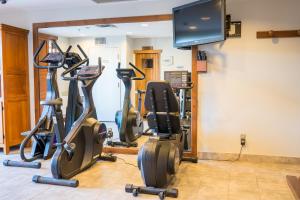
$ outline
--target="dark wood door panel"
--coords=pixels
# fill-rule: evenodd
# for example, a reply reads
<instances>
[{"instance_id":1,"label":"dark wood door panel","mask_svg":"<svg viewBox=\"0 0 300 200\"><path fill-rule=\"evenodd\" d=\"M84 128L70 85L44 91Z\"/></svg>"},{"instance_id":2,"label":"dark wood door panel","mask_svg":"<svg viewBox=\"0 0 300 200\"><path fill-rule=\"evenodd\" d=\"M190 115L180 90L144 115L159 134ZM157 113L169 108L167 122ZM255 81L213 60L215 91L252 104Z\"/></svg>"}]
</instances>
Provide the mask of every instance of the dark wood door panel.
<instances>
[{"instance_id":1,"label":"dark wood door panel","mask_svg":"<svg viewBox=\"0 0 300 200\"><path fill-rule=\"evenodd\" d=\"M4 102L5 121L6 121L4 134L6 139L9 144L14 145L20 144L23 138L21 135L22 132L30 130L29 129L30 119L28 115L29 111L29 102L28 100L24 100L20 101L21 100L15 101L11 100L8 100Z\"/></svg>"}]
</instances>

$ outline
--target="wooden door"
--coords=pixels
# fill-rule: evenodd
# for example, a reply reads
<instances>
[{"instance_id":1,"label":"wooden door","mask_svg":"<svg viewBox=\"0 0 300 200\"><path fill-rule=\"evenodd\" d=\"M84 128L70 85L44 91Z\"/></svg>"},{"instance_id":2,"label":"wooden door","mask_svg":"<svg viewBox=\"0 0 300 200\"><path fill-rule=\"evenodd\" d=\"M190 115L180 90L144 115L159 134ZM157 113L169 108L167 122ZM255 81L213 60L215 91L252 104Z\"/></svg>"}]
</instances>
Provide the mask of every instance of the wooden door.
<instances>
[{"instance_id":1,"label":"wooden door","mask_svg":"<svg viewBox=\"0 0 300 200\"><path fill-rule=\"evenodd\" d=\"M138 90L146 90L147 84L149 81L160 80L160 58L161 50L144 50L140 51L135 51L135 64L139 69L145 73L145 79L141 81L135 81L135 91ZM142 100L141 115L144 116L147 112L144 107L144 99L145 95L142 95ZM135 103L137 109L138 103L138 96L136 93L135 98ZM152 60L152 62L151 66L149 66L144 62L147 60Z\"/></svg>"},{"instance_id":2,"label":"wooden door","mask_svg":"<svg viewBox=\"0 0 300 200\"><path fill-rule=\"evenodd\" d=\"M4 121L5 147L5 153L8 153L9 147L20 144L23 138L19 133L30 130L30 102L28 72L28 31L4 25L6 26L2 26L3 71L3 75L4 101Z\"/></svg>"},{"instance_id":3,"label":"wooden door","mask_svg":"<svg viewBox=\"0 0 300 200\"><path fill-rule=\"evenodd\" d=\"M4 144L4 139L3 124L3 103L1 98L0 105L0 144Z\"/></svg>"}]
</instances>

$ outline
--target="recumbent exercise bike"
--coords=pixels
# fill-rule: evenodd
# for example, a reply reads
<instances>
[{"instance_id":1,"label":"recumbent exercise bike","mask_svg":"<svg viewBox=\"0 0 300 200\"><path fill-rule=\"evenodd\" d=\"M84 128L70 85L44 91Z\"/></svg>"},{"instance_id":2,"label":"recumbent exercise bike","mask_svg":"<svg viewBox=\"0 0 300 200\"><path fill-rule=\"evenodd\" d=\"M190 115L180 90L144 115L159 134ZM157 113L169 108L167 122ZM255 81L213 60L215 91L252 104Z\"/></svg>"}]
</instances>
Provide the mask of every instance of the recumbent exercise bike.
<instances>
[{"instance_id":1,"label":"recumbent exercise bike","mask_svg":"<svg viewBox=\"0 0 300 200\"><path fill-rule=\"evenodd\" d=\"M140 193L159 195L160 199L163 199L167 196L176 198L178 195L178 189L167 189L165 188L170 182L175 175L183 157L184 136L181 128L179 114L179 107L178 102L169 83L164 81L158 82L148 82L145 100L145 107L148 111L147 118L149 127L156 133L156 137L151 137L141 148L138 154L138 166L141 172L142 178L146 186L147 187L135 186L131 184L127 184L124 191L131 193L136 196Z\"/></svg>"}]
</instances>

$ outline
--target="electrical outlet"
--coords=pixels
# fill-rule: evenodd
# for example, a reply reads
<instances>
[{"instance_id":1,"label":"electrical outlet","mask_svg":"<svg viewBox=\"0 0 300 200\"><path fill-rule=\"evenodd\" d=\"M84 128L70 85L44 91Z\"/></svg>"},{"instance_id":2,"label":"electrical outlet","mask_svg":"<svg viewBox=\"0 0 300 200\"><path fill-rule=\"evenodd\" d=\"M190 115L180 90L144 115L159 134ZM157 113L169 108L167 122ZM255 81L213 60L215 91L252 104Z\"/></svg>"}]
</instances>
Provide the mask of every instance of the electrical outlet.
<instances>
[{"instance_id":1,"label":"electrical outlet","mask_svg":"<svg viewBox=\"0 0 300 200\"><path fill-rule=\"evenodd\" d=\"M246 144L246 135L245 134L241 134L240 138L240 142L242 146L245 146Z\"/></svg>"}]
</instances>

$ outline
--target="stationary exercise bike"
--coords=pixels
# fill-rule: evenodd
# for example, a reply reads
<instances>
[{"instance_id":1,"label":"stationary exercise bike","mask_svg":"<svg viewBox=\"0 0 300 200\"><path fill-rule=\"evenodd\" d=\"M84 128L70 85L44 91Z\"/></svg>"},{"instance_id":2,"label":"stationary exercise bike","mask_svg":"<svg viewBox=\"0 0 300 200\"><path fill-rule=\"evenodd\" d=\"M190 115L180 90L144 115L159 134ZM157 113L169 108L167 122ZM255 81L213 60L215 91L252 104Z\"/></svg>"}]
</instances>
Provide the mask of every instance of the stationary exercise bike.
<instances>
[{"instance_id":1,"label":"stationary exercise bike","mask_svg":"<svg viewBox=\"0 0 300 200\"><path fill-rule=\"evenodd\" d=\"M117 74L118 78L122 80L125 86L125 92L123 105L123 109L116 112L115 121L118 127L119 132L119 136L120 142L107 141L107 144L111 146L120 146L133 147L137 147L138 144L134 141L143 134L144 128L143 124L143 120L140 114L141 110L141 100L142 100L141 96L144 92L140 90L137 91L138 95L139 103L138 110L135 110L131 102L131 96L132 81L137 81L145 79L145 74L134 65L131 63L128 64L133 68L120 68L120 63L118 64ZM142 77L137 77L136 70Z\"/></svg>"},{"instance_id":2,"label":"stationary exercise bike","mask_svg":"<svg viewBox=\"0 0 300 200\"><path fill-rule=\"evenodd\" d=\"M115 161L116 157L111 156L107 157L101 157L103 147L103 143L107 136L107 129L105 124L98 121L94 118L96 112L93 100L92 92L93 86L102 73L104 68L99 60L99 66L83 66L81 65L86 62L86 59L63 72L61 76L63 80L78 80L82 82L82 86L81 86L84 97L83 102L83 112L77 121L75 121L66 137L62 137L64 134L64 123L54 123L57 142L57 148L51 160L51 170L53 178L48 177L36 176L33 177L33 182L47 184L66 186L73 187L77 187L79 184L78 180L67 180L90 167L100 159ZM60 108L61 104L58 100L54 100L52 105L58 109ZM75 72L79 70L74 77L71 75ZM61 113L55 113L61 117L62 117ZM65 76L70 73L69 77Z\"/></svg>"},{"instance_id":3,"label":"stationary exercise bike","mask_svg":"<svg viewBox=\"0 0 300 200\"><path fill-rule=\"evenodd\" d=\"M182 131L183 131L185 139L184 140L184 149L185 151L189 151L191 148L191 100L189 94L188 96L189 90L190 92L193 87L193 86L192 82L187 82L185 85L185 86L176 87L176 90L180 92L178 92L180 108L180 115Z\"/></svg>"},{"instance_id":4,"label":"stationary exercise bike","mask_svg":"<svg viewBox=\"0 0 300 200\"><path fill-rule=\"evenodd\" d=\"M20 146L20 154L21 158L24 162L5 160L3 164L6 166L20 167L35 168L41 168L41 162L31 162L41 158L45 160L51 158L56 148L54 144L55 142L54 125L53 120L55 118L63 123L64 119L56 117L54 106L47 104L56 99L60 99L58 86L57 83L57 69L62 67L67 69L82 61L80 55L74 52L70 52L72 46L69 47L64 54L56 42L51 40L54 47L58 52L50 52L42 59L38 61L39 54L45 45L47 41L43 41L34 56L34 64L37 69L48 69L47 80L47 95L45 100L40 102L43 106L43 110L40 119L34 128L30 131L22 133L25 137ZM79 92L77 80L71 80L69 86L68 101L66 112L65 127L67 133L74 122L80 115L82 111L82 104ZM33 141L31 153L31 157L26 157L25 152L26 147L33 138ZM78 44L79 51L87 58L86 54ZM41 66L37 63L46 63L48 66Z\"/></svg>"},{"instance_id":5,"label":"stationary exercise bike","mask_svg":"<svg viewBox=\"0 0 300 200\"><path fill-rule=\"evenodd\" d=\"M124 191L131 193L136 197L140 193L159 195L160 199L163 199L167 196L176 198L178 195L178 189L167 189L165 188L170 182L176 173L183 156L183 151L184 137L181 128L179 114L179 106L175 95L169 83L164 81L158 82L148 82L145 100L145 107L149 112L147 115L148 126L156 132L156 137L151 137L141 148L138 154L138 166L141 172L142 178L146 186L147 187L137 186L127 184Z\"/></svg>"}]
</instances>

